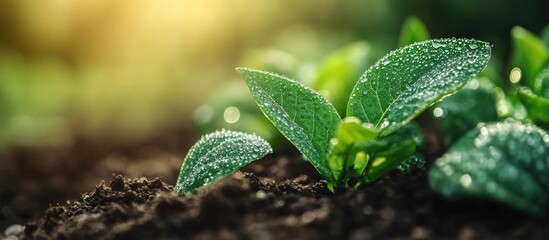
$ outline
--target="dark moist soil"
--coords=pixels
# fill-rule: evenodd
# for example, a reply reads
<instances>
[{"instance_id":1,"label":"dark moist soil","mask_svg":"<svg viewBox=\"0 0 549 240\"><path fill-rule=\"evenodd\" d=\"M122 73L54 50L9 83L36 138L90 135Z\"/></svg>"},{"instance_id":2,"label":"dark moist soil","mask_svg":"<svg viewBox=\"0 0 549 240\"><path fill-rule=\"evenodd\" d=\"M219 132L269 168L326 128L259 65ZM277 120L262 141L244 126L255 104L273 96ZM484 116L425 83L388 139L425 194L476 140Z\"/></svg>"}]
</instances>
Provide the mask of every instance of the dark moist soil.
<instances>
[{"instance_id":1,"label":"dark moist soil","mask_svg":"<svg viewBox=\"0 0 549 240\"><path fill-rule=\"evenodd\" d=\"M27 223L23 229L12 229L11 234L18 237L41 239L388 239L549 239L549 222L547 218L536 218L495 203L476 200L449 201L432 192L428 186L425 169L416 170L409 174L394 172L368 186L332 195L326 188L324 183L309 164L301 160L279 157L259 161L190 197L171 195L172 186L159 179L129 179L116 174L109 183L101 183L93 191L83 194L78 200L50 207L41 218Z\"/></svg>"}]
</instances>

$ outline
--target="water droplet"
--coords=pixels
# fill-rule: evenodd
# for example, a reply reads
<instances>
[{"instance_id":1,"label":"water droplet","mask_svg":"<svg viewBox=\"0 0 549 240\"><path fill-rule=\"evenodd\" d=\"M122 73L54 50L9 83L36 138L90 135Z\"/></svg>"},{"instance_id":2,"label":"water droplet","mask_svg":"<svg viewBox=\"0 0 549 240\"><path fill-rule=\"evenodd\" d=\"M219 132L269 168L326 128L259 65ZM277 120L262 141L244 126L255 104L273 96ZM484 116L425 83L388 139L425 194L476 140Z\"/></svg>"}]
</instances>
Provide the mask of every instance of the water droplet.
<instances>
[{"instance_id":1,"label":"water droplet","mask_svg":"<svg viewBox=\"0 0 549 240\"><path fill-rule=\"evenodd\" d=\"M486 136L488 135L488 129L486 127L482 127L481 129L480 127L480 131L481 135Z\"/></svg>"},{"instance_id":2,"label":"water droplet","mask_svg":"<svg viewBox=\"0 0 549 240\"><path fill-rule=\"evenodd\" d=\"M433 47L436 48L444 47L447 46L443 43L435 41L433 41L432 44Z\"/></svg>"},{"instance_id":3,"label":"water droplet","mask_svg":"<svg viewBox=\"0 0 549 240\"><path fill-rule=\"evenodd\" d=\"M463 186L467 188L468 187L471 185L472 181L472 179L470 175L469 174L465 174L460 177L460 182Z\"/></svg>"},{"instance_id":4,"label":"water droplet","mask_svg":"<svg viewBox=\"0 0 549 240\"><path fill-rule=\"evenodd\" d=\"M479 85L480 87L480 82L476 79L474 79L470 81L469 84L469 88L474 90L478 89Z\"/></svg>"},{"instance_id":5,"label":"water droplet","mask_svg":"<svg viewBox=\"0 0 549 240\"><path fill-rule=\"evenodd\" d=\"M469 44L469 48L472 49L477 49L478 47L478 45L474 44Z\"/></svg>"}]
</instances>

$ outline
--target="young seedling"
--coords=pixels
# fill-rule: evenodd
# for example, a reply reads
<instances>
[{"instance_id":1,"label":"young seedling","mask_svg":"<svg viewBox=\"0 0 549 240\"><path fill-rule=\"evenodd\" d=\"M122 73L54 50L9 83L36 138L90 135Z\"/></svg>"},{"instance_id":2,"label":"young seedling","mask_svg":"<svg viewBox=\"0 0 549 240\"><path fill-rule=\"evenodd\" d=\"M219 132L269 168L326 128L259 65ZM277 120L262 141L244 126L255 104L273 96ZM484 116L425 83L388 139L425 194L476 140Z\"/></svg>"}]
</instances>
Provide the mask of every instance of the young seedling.
<instances>
[{"instance_id":1,"label":"young seedling","mask_svg":"<svg viewBox=\"0 0 549 240\"><path fill-rule=\"evenodd\" d=\"M347 118L342 120L332 104L316 91L296 81L277 74L244 68L237 69L245 80L260 109L279 131L293 144L327 181L330 189L344 188L374 181L397 166L415 152L415 143L407 125L424 110L436 102L458 90L485 67L490 57L490 44L481 41L462 39L439 39L416 43L389 53L367 70L354 87L347 105ZM176 194L189 193L195 189L210 183L235 171L244 165L262 157L271 152L269 145L259 137L243 133L221 131L207 135L192 147L183 164L175 190Z\"/></svg>"}]
</instances>

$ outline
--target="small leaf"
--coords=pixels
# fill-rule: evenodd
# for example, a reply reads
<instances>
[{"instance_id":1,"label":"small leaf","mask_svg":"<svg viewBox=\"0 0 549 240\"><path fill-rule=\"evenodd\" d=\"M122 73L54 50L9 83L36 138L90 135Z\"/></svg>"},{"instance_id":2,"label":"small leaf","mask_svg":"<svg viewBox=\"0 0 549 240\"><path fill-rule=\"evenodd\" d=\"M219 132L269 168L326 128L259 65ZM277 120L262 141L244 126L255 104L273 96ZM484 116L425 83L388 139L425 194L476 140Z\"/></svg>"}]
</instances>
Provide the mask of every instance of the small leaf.
<instances>
[{"instance_id":1,"label":"small leaf","mask_svg":"<svg viewBox=\"0 0 549 240\"><path fill-rule=\"evenodd\" d=\"M263 139L253 134L224 130L208 134L203 136L189 151L183 163L174 191L179 194L188 193L195 189L215 181L234 172L243 166L272 152L270 145Z\"/></svg>"},{"instance_id":2,"label":"small leaf","mask_svg":"<svg viewBox=\"0 0 549 240\"><path fill-rule=\"evenodd\" d=\"M410 45L392 52L381 59L364 74L355 86L351 95L347 109L347 116L356 116L364 122L370 123L382 130L382 135L387 135L409 122L432 104L462 87L466 82L477 74L487 65L490 55L490 44L476 40L456 39L439 39L426 41Z\"/></svg>"},{"instance_id":3,"label":"small leaf","mask_svg":"<svg viewBox=\"0 0 549 240\"><path fill-rule=\"evenodd\" d=\"M421 19L415 16L409 16L405 21L401 29L399 39L399 47L403 47L414 43L424 41L430 39L430 36L426 26L421 20Z\"/></svg>"},{"instance_id":4,"label":"small leaf","mask_svg":"<svg viewBox=\"0 0 549 240\"><path fill-rule=\"evenodd\" d=\"M520 87L516 89L521 102L523 103L528 113L528 117L535 122L540 123L549 123L549 98L544 98L535 94L531 90L526 87Z\"/></svg>"},{"instance_id":5,"label":"small leaf","mask_svg":"<svg viewBox=\"0 0 549 240\"><path fill-rule=\"evenodd\" d=\"M377 137L378 133L371 130L368 126L364 126L357 118L350 117L343 120L343 121L339 126L335 136L331 141L334 143L329 160L329 165L337 183L337 186L347 187L347 181L352 177L353 169L357 170L359 175L362 173L367 164L368 156L363 153L354 152L353 146L358 143L372 141Z\"/></svg>"},{"instance_id":6,"label":"small leaf","mask_svg":"<svg viewBox=\"0 0 549 240\"><path fill-rule=\"evenodd\" d=\"M549 49L538 37L522 27L514 26L511 33L513 47L511 61L511 68L517 67L520 68L523 76L526 79L528 87L533 88L534 80L539 71L549 58Z\"/></svg>"},{"instance_id":7,"label":"small leaf","mask_svg":"<svg viewBox=\"0 0 549 240\"><path fill-rule=\"evenodd\" d=\"M429 173L430 186L436 191L449 198L472 197L480 197L495 200L535 214L542 214L549 203L549 146L549 135L541 129L532 125L526 125L516 122L507 122L481 125L469 132L461 139L442 157L436 161Z\"/></svg>"},{"instance_id":8,"label":"small leaf","mask_svg":"<svg viewBox=\"0 0 549 240\"><path fill-rule=\"evenodd\" d=\"M376 180L390 171L394 169L398 166L404 161L411 157L415 153L416 149L415 142L411 139L403 139L402 141L396 142L391 143L387 149L383 151L376 152L372 160L371 161L371 165L367 168L362 180L365 183L370 183Z\"/></svg>"},{"instance_id":9,"label":"small leaf","mask_svg":"<svg viewBox=\"0 0 549 240\"><path fill-rule=\"evenodd\" d=\"M420 130L417 125L412 124L408 124L389 135L380 137L363 145L364 152L371 154L371 159L362 177L361 183L370 183L374 181L396 168L406 160L413 156L416 151L416 147L418 143L421 144L423 140L421 136L418 135Z\"/></svg>"},{"instance_id":10,"label":"small leaf","mask_svg":"<svg viewBox=\"0 0 549 240\"><path fill-rule=\"evenodd\" d=\"M289 139L314 166L327 181L333 183L335 179L328 166L328 159L330 139L335 135L337 128L341 120L334 107L323 97L318 93L300 83L280 75L261 71L243 68L237 68L246 81L251 92L260 108L266 116L279 130L285 137Z\"/></svg>"}]
</instances>

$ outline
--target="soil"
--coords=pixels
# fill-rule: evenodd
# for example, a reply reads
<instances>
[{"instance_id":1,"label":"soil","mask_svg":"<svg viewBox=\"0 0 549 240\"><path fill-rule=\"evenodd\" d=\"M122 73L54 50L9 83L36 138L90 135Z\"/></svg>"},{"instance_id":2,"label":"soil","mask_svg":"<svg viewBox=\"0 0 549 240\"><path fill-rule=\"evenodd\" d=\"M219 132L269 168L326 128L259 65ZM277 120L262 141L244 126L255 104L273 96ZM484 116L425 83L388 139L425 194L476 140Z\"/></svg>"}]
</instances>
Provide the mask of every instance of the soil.
<instances>
[{"instance_id":1,"label":"soil","mask_svg":"<svg viewBox=\"0 0 549 240\"><path fill-rule=\"evenodd\" d=\"M292 152L260 160L215 184L200 190L192 196L176 196L171 193L183 157L196 138L186 130L172 130L153 138L129 144L125 143L77 141L70 149L34 148L15 148L0 152L0 239L240 239L549 239L549 219L530 216L496 203L474 199L452 201L441 197L429 189L426 176L428 166L409 173L393 172L370 185L333 194L327 190L325 183L310 164L293 156L299 155ZM429 147L427 155L429 163L443 152L437 133L426 133Z\"/></svg>"},{"instance_id":2,"label":"soil","mask_svg":"<svg viewBox=\"0 0 549 240\"><path fill-rule=\"evenodd\" d=\"M334 194L330 193L312 166L301 160L278 156L259 161L215 184L200 190L194 196L176 196L170 193L173 186L157 178L150 180L143 178L131 179L115 174L108 183L100 183L93 191L82 194L79 199L49 207L41 217L27 223L22 227L12 226L5 231L13 237L36 239L546 239L549 235L549 219L530 216L493 202L465 199L457 201L450 201L439 196L428 188L425 169L418 169L410 173L394 172L367 186Z\"/></svg>"}]
</instances>

